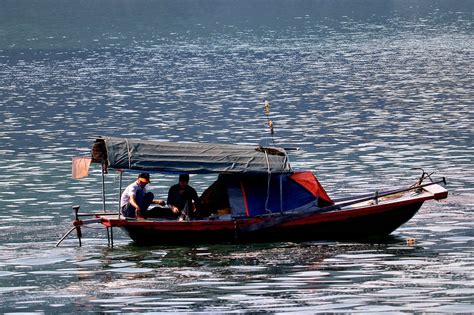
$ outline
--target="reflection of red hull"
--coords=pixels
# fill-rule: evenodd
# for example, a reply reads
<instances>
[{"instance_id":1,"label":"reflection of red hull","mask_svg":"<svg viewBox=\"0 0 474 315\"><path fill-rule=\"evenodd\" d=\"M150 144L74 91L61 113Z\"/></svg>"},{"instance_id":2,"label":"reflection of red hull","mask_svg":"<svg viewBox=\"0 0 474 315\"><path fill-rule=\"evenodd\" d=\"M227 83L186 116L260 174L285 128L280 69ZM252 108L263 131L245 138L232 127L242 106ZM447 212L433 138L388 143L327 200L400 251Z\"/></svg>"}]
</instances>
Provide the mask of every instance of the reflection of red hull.
<instances>
[{"instance_id":1,"label":"reflection of red hull","mask_svg":"<svg viewBox=\"0 0 474 315\"><path fill-rule=\"evenodd\" d=\"M381 198L377 205L370 201L366 201L323 213L317 212L301 217L290 217L272 225L272 218L245 218L222 220L200 220L184 222L165 220L127 220L114 215L98 216L105 227L120 227L138 244L196 243L201 242L211 243L241 241L250 242L293 240L337 239L351 239L386 236L413 217L426 200L447 198L447 191L439 185L433 185L416 194L410 192L391 198ZM263 228L249 229L255 226L260 226Z\"/></svg>"}]
</instances>

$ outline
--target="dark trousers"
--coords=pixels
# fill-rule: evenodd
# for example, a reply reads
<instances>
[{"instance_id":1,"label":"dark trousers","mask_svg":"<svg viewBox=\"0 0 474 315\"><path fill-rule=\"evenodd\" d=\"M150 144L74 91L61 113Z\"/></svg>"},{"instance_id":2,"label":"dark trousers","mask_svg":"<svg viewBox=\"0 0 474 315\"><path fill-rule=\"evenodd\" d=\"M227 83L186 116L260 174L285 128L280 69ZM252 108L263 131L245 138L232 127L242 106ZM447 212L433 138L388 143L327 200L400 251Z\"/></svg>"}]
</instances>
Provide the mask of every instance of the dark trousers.
<instances>
[{"instance_id":1,"label":"dark trousers","mask_svg":"<svg viewBox=\"0 0 474 315\"><path fill-rule=\"evenodd\" d=\"M147 210L149 206L150 206L154 199L154 194L150 192L148 192L142 197L144 198L138 198L137 196L136 200L140 208L141 212L141 216L146 217ZM122 207L122 214L126 217L135 218L136 216L136 210L134 206L129 203L128 203Z\"/></svg>"}]
</instances>

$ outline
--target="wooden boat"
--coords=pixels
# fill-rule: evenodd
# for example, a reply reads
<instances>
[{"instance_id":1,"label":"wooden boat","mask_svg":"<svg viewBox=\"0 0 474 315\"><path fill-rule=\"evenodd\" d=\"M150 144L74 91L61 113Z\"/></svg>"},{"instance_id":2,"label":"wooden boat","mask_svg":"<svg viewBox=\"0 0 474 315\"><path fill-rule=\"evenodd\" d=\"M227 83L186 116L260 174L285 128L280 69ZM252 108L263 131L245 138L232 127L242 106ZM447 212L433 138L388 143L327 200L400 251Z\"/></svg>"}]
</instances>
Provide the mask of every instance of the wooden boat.
<instances>
[{"instance_id":1,"label":"wooden boat","mask_svg":"<svg viewBox=\"0 0 474 315\"><path fill-rule=\"evenodd\" d=\"M99 223L106 227L109 245L113 246L113 228L122 228L136 244L205 243L236 242L289 241L325 239L357 239L387 236L414 216L426 200L446 199L448 192L441 184L446 180L433 181L431 175L424 172L414 185L394 190L381 191L340 200L332 200L312 172L291 169L286 149L278 147L192 143L176 143L104 137L97 139L93 145L91 157L84 160L102 164L103 176L113 169L121 173L126 171L197 174L217 174L216 182L203 193L203 204L212 208L209 216L197 219L179 221L175 219L157 218L140 219L126 218L118 210L105 212L105 199L103 211L94 213L79 213L79 207L75 206L75 218L73 226L57 245L75 229L81 245L81 225ZM75 167L85 159L75 160ZM83 220L86 215L93 218Z\"/></svg>"}]
</instances>

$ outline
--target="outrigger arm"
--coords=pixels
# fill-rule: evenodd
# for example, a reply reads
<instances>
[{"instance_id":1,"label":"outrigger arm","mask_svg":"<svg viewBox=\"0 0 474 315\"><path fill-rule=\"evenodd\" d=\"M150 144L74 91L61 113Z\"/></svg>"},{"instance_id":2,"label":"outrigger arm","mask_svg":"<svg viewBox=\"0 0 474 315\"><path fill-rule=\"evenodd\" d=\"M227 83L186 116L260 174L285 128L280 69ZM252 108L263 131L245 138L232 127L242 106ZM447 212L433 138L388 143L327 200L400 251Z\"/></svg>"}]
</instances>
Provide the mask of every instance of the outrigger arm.
<instances>
[{"instance_id":1,"label":"outrigger arm","mask_svg":"<svg viewBox=\"0 0 474 315\"><path fill-rule=\"evenodd\" d=\"M69 236L75 229L76 231L80 248L82 245L82 240L81 242L82 235L81 226L90 224L99 223L103 220L99 218L95 219L81 220L79 218L79 210L80 206L73 206L74 213L75 215L75 219L73 222L73 227L65 233L65 235L57 242L55 246L58 247L67 236Z\"/></svg>"}]
</instances>

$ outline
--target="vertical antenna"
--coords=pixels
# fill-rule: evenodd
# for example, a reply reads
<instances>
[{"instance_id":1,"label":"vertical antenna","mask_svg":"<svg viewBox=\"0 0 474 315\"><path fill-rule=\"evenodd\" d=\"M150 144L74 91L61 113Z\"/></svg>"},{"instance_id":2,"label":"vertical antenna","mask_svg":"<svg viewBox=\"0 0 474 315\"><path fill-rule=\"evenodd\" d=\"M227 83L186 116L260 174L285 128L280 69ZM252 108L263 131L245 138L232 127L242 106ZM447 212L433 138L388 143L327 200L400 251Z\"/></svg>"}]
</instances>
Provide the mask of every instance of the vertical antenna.
<instances>
[{"instance_id":1,"label":"vertical antenna","mask_svg":"<svg viewBox=\"0 0 474 315\"><path fill-rule=\"evenodd\" d=\"M274 136L273 138L274 132L274 126L273 122L270 118L270 105L269 101L265 99L264 104L264 111L267 119L267 123L268 127L269 127L273 145L275 145L274 140Z\"/></svg>"}]
</instances>

